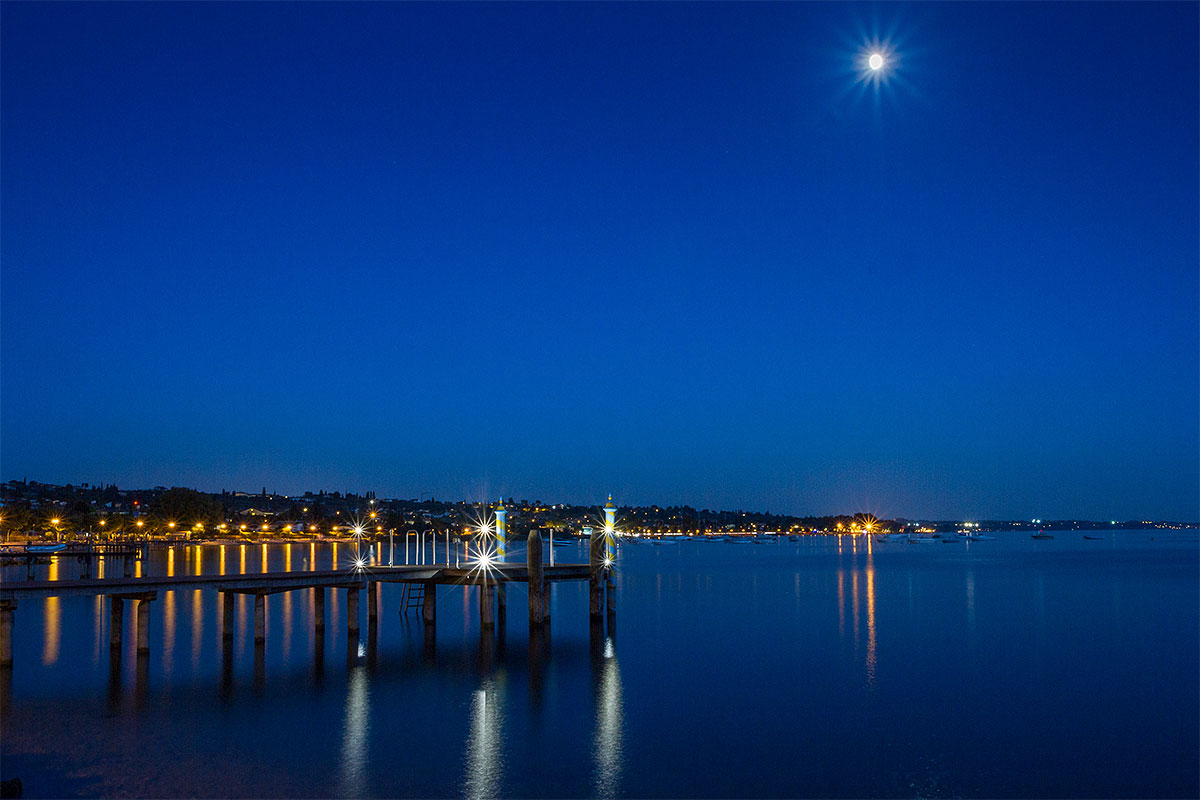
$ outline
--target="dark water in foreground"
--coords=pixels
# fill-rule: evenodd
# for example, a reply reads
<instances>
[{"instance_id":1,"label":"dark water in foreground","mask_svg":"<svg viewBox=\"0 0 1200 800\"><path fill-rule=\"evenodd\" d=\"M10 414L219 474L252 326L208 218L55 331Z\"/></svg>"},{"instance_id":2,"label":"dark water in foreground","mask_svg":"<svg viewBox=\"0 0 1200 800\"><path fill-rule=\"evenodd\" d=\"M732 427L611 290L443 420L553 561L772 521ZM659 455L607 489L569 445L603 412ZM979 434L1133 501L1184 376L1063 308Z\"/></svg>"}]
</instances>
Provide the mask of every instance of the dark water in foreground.
<instances>
[{"instance_id":1,"label":"dark water in foreground","mask_svg":"<svg viewBox=\"0 0 1200 800\"><path fill-rule=\"evenodd\" d=\"M912 797L1195 797L1200 795L1200 552L1195 532L1117 532L1098 542L1063 533L1043 543L1015 534L989 542L922 545L820 537L766 544L710 542L625 545L620 552L616 629L594 636L588 625L585 584L556 585L549 643L529 640L523 587L510 589L507 626L481 638L475 594L456 588L440 588L436 643L426 642L418 616L399 616L400 587L386 584L376 644L369 642L365 608L359 642L347 642L344 592L330 593L323 666L315 665L311 596L307 590L268 597L267 643L261 663L254 658L251 600L239 599L230 671L223 675L218 596L212 590L166 593L151 605L151 657L137 662L126 603L126 650L114 674L108 652L108 607L89 597L20 602L14 624L14 670L4 684L0 771L23 780L26 796L283 797L365 796ZM149 572L187 574L262 570L263 547L182 548L155 554ZM268 567L329 565L329 550L269 547ZM557 561L584 561L584 548L559 547ZM3 572L5 582L24 579L19 569Z\"/></svg>"}]
</instances>

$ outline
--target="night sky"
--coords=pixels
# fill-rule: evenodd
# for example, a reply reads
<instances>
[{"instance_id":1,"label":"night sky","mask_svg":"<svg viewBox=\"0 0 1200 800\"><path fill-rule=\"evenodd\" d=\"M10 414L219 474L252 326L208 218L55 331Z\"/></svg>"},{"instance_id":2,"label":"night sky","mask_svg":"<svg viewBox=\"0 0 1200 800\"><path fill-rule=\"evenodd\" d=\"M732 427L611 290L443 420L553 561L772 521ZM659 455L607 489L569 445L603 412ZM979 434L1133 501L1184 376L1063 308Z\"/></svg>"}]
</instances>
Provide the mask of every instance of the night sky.
<instances>
[{"instance_id":1,"label":"night sky","mask_svg":"<svg viewBox=\"0 0 1200 800\"><path fill-rule=\"evenodd\" d=\"M1195 3L801 4L8 4L0 5L0 477L50 482L187 485L207 490L375 490L381 497L494 498L502 494L554 502L691 504L698 507L938 518L1197 519L1200 500L1200 408L1198 7ZM881 81L865 80L861 66L873 40L890 56Z\"/></svg>"}]
</instances>

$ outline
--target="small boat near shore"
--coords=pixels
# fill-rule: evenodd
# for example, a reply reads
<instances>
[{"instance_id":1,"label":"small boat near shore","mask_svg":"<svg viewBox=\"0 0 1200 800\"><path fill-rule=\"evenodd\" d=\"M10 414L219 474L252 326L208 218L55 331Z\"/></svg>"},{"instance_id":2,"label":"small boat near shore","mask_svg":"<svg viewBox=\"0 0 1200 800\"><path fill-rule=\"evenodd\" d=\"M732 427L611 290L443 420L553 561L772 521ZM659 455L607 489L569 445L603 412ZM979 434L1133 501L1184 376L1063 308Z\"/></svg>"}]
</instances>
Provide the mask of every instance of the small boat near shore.
<instances>
[{"instance_id":1,"label":"small boat near shore","mask_svg":"<svg viewBox=\"0 0 1200 800\"><path fill-rule=\"evenodd\" d=\"M1039 533L1032 535L1031 539L1032 538L1036 540L1050 540L1054 538L1054 536L1043 532L1039 532Z\"/></svg>"},{"instance_id":2,"label":"small boat near shore","mask_svg":"<svg viewBox=\"0 0 1200 800\"><path fill-rule=\"evenodd\" d=\"M48 554L60 552L66 549L66 543L54 543L48 544L26 545L25 553L36 554Z\"/></svg>"}]
</instances>

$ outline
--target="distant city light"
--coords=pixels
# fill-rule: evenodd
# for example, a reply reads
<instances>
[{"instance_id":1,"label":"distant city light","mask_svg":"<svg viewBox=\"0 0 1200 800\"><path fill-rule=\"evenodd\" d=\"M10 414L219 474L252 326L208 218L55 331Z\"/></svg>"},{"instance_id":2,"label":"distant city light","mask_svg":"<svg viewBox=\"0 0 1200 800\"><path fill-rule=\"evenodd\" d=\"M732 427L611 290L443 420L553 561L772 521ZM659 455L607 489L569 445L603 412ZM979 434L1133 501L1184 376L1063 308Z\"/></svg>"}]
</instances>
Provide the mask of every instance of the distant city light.
<instances>
[{"instance_id":1,"label":"distant city light","mask_svg":"<svg viewBox=\"0 0 1200 800\"><path fill-rule=\"evenodd\" d=\"M882 68L884 64L884 59L882 55L878 53L872 53L869 58L868 61L869 68L876 71Z\"/></svg>"}]
</instances>

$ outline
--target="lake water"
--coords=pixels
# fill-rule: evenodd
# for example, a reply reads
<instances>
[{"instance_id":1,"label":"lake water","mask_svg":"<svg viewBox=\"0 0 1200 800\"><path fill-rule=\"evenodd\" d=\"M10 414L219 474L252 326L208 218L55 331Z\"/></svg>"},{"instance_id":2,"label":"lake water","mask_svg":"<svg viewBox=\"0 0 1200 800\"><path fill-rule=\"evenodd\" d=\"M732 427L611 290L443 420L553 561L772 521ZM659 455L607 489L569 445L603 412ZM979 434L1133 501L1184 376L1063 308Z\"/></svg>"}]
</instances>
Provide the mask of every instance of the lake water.
<instances>
[{"instance_id":1,"label":"lake water","mask_svg":"<svg viewBox=\"0 0 1200 800\"><path fill-rule=\"evenodd\" d=\"M509 588L507 625L481 636L475 590L440 587L436 639L427 640L418 614L400 615L400 585L384 584L377 636L370 640L364 608L359 641L348 642L344 592L329 592L323 663L317 664L309 590L267 597L267 636L261 660L254 658L252 599L238 598L230 662L222 658L219 597L214 590L163 592L151 607L150 657L135 658L130 603L126 604L125 651L115 669L108 650L108 606L90 597L19 602L13 633L14 669L4 676L0 770L4 778L21 777L26 796L399 797L509 796L556 797L1197 797L1200 793L1200 551L1195 532L1120 532L1096 542L1062 531L1051 542L998 533L996 541L923 545L820 536L764 544L715 542L623 545L618 556L616 621L611 630L589 627L586 583L555 584L549 638L529 637L523 586ZM152 553L151 574L263 571L264 547L181 547ZM265 548L269 569L327 567L334 557L329 545ZM584 546L555 547L559 563L586 561ZM4 583L24 581L24 568L7 568ZM55 568L63 578L76 575L73 561Z\"/></svg>"}]
</instances>

